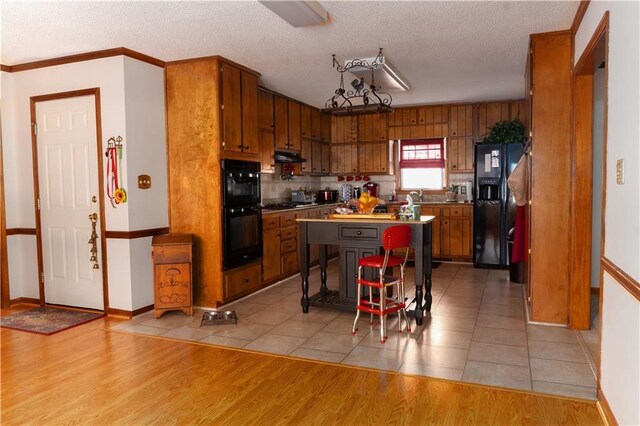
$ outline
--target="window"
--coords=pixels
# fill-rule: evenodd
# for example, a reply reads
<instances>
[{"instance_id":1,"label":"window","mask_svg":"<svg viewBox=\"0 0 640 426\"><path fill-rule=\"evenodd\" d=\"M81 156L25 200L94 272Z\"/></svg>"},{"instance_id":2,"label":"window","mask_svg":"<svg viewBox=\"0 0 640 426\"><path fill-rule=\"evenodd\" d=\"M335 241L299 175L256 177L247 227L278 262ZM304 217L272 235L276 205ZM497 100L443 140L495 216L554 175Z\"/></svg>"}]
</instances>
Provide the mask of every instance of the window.
<instances>
[{"instance_id":1,"label":"window","mask_svg":"<svg viewBox=\"0 0 640 426\"><path fill-rule=\"evenodd\" d=\"M445 185L445 174L444 139L430 139L426 140L404 140L400 142L400 147L399 166L401 174L401 189L420 189L441 190Z\"/></svg>"}]
</instances>

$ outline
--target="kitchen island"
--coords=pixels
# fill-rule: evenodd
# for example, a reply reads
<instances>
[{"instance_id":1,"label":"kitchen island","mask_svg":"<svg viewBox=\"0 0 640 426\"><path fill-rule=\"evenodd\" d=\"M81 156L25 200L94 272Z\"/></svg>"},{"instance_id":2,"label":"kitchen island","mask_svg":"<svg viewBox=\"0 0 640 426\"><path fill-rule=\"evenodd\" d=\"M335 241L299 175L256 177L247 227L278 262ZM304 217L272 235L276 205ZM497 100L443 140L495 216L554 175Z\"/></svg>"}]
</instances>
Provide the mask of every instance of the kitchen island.
<instances>
[{"instance_id":1,"label":"kitchen island","mask_svg":"<svg viewBox=\"0 0 640 426\"><path fill-rule=\"evenodd\" d=\"M378 254L381 247L382 235L385 229L398 225L410 225L412 229L412 239L411 244L415 251L415 299L410 305L410 312L414 315L417 325L421 325L425 311L430 311L432 302L431 289L432 231L433 216L421 216L419 220L411 221L403 221L383 219L364 219L342 218L311 219L303 218L296 219L299 225L300 251L299 262L302 283L302 294L301 303L303 312L307 313L311 304L332 304L344 309L356 309L356 281L358 258ZM327 245L338 245L340 249L339 256L339 288L337 292L328 289L326 283ZM310 244L319 244L319 264L321 283L319 292L309 297L309 260Z\"/></svg>"}]
</instances>

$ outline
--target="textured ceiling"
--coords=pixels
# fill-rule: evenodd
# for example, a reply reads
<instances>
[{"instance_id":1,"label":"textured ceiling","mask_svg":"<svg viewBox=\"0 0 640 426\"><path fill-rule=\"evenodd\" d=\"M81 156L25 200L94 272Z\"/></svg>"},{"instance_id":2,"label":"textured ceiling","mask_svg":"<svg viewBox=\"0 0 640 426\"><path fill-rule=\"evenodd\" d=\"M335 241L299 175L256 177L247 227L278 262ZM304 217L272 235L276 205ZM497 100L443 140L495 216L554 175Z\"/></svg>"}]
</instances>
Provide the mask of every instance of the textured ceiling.
<instances>
[{"instance_id":1,"label":"textured ceiling","mask_svg":"<svg viewBox=\"0 0 640 426\"><path fill-rule=\"evenodd\" d=\"M331 67L331 54L335 53L340 60L358 57L374 57L380 47L410 84L410 91L394 94L394 105L518 98L523 96L525 63L529 34L569 29L578 6L579 1L520 1L420 2L320 1L330 14L330 23L311 27L294 28L256 1L155 2L11 2L2 0L0 4L2 20L0 62L7 66L38 60L116 47L126 47L165 61L219 54L262 73L262 85L320 108L338 86L338 74Z\"/></svg>"}]
</instances>

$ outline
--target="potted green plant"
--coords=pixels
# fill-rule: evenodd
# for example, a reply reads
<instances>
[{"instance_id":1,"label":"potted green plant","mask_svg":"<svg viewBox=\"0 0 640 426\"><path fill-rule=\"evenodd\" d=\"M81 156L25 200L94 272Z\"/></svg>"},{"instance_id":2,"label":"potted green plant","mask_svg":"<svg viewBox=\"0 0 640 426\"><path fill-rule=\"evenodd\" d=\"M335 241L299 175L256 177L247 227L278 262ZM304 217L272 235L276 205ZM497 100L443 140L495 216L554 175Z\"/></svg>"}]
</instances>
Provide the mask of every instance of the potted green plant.
<instances>
[{"instance_id":1,"label":"potted green plant","mask_svg":"<svg viewBox=\"0 0 640 426\"><path fill-rule=\"evenodd\" d=\"M517 143L524 144L525 140L524 125L517 120L512 120L508 121L501 121L495 124L484 138L481 143L486 144L492 144L505 143L510 144Z\"/></svg>"}]
</instances>

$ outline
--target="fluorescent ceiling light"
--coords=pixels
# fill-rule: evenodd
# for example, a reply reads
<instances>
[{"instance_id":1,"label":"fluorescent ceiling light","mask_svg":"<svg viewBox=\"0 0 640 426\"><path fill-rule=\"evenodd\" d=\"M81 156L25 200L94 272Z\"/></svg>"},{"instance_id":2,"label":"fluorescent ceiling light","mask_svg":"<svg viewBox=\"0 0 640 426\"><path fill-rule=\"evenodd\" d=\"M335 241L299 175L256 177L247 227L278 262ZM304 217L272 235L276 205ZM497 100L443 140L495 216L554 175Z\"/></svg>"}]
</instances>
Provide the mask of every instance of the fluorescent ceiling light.
<instances>
[{"instance_id":1,"label":"fluorescent ceiling light","mask_svg":"<svg viewBox=\"0 0 640 426\"><path fill-rule=\"evenodd\" d=\"M300 27L320 24L328 20L328 13L318 1L276 1L262 0L261 3L277 15L294 27Z\"/></svg>"},{"instance_id":2,"label":"fluorescent ceiling light","mask_svg":"<svg viewBox=\"0 0 640 426\"><path fill-rule=\"evenodd\" d=\"M382 61L373 71L376 84L381 86L385 91L392 92L401 92L409 90L410 86L401 74L397 70L393 64L384 55ZM367 83L369 83L371 78L371 70L363 67L353 67L348 71L359 78L364 78ZM372 63L375 58L368 58L363 60ZM349 60L344 62L347 63L353 60Z\"/></svg>"}]
</instances>

